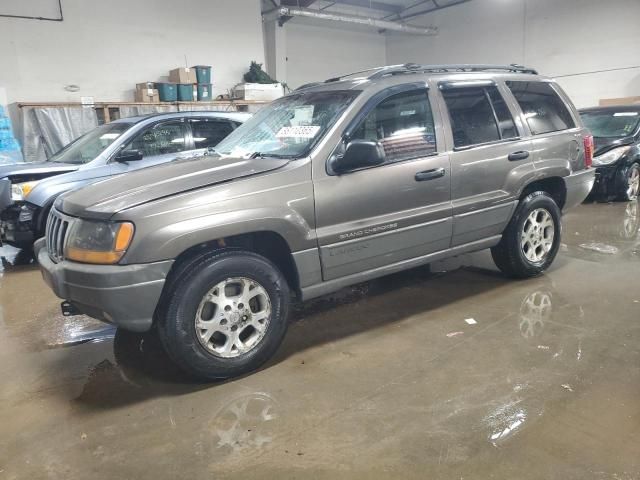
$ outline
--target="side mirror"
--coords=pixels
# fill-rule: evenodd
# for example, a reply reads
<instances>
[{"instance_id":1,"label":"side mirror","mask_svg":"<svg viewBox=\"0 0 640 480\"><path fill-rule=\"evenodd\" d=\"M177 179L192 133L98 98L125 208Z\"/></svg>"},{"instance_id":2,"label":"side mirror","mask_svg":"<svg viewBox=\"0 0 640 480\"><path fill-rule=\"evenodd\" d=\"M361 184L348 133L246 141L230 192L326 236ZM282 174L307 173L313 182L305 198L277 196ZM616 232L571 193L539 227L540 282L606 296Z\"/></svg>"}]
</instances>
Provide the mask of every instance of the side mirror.
<instances>
[{"instance_id":1,"label":"side mirror","mask_svg":"<svg viewBox=\"0 0 640 480\"><path fill-rule=\"evenodd\" d=\"M363 168L376 166L384 163L386 158L384 150L382 146L379 142L373 141L356 139L349 142L343 154L334 156L330 164L332 170L336 175Z\"/></svg>"},{"instance_id":2,"label":"side mirror","mask_svg":"<svg viewBox=\"0 0 640 480\"><path fill-rule=\"evenodd\" d=\"M143 159L143 153L139 150L123 150L115 157L115 161L124 163L132 161L138 161Z\"/></svg>"}]
</instances>

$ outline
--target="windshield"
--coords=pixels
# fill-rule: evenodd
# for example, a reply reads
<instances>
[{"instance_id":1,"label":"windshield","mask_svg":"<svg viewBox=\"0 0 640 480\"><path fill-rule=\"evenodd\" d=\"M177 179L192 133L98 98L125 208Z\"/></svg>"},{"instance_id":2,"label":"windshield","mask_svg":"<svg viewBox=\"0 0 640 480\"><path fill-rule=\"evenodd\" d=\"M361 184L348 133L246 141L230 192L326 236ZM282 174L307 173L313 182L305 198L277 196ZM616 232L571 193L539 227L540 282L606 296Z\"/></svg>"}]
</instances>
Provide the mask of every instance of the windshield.
<instances>
[{"instance_id":1,"label":"windshield","mask_svg":"<svg viewBox=\"0 0 640 480\"><path fill-rule=\"evenodd\" d=\"M77 139L65 147L53 156L50 161L59 163L82 164L87 163L93 160L127 130L133 125L130 123L122 123L118 122L100 126Z\"/></svg>"},{"instance_id":2,"label":"windshield","mask_svg":"<svg viewBox=\"0 0 640 480\"><path fill-rule=\"evenodd\" d=\"M297 158L306 156L360 92L356 91L327 91L293 94L282 98L265 107L216 146L216 152L225 156L252 157L265 156L285 158Z\"/></svg>"},{"instance_id":3,"label":"windshield","mask_svg":"<svg viewBox=\"0 0 640 480\"><path fill-rule=\"evenodd\" d=\"M597 112L583 112L581 115L584 125L588 128L595 137L625 137L633 134L637 127L640 120L640 112L636 111L622 111L618 112L612 111L605 111Z\"/></svg>"}]
</instances>

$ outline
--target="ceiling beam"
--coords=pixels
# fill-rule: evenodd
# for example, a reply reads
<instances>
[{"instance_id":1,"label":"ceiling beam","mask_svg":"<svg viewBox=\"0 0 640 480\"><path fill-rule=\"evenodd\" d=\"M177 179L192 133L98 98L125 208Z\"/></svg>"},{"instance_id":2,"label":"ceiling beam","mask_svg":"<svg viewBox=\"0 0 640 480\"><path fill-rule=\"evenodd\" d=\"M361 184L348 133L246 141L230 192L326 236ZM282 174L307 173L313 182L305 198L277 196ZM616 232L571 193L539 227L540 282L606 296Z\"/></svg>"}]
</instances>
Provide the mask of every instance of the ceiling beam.
<instances>
[{"instance_id":1,"label":"ceiling beam","mask_svg":"<svg viewBox=\"0 0 640 480\"><path fill-rule=\"evenodd\" d=\"M306 8L313 4L316 0L281 0L281 4L282 6L286 6L297 7Z\"/></svg>"},{"instance_id":2,"label":"ceiling beam","mask_svg":"<svg viewBox=\"0 0 640 480\"><path fill-rule=\"evenodd\" d=\"M336 12L330 12L326 10L311 9L298 7L282 7L262 14L265 21L277 20L283 23L293 17L306 17L318 20L340 22L364 25L370 27L386 30L400 31L404 33L423 35L433 35L437 34L437 28L418 26L372 18L369 16L356 15Z\"/></svg>"},{"instance_id":3,"label":"ceiling beam","mask_svg":"<svg viewBox=\"0 0 640 480\"><path fill-rule=\"evenodd\" d=\"M354 6L359 7L372 9L381 11L386 13L397 14L401 12L404 7L397 5L390 4L378 1L370 0L333 0L334 4Z\"/></svg>"}]
</instances>

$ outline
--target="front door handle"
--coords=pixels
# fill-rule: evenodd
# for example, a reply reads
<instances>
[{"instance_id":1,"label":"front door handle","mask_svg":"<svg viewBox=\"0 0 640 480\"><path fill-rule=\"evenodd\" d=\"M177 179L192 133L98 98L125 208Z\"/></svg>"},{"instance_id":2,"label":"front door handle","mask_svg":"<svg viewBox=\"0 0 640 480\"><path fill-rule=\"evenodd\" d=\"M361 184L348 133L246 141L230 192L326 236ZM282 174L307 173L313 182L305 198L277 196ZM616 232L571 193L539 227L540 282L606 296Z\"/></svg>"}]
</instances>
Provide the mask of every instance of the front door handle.
<instances>
[{"instance_id":1,"label":"front door handle","mask_svg":"<svg viewBox=\"0 0 640 480\"><path fill-rule=\"evenodd\" d=\"M530 156L528 151L517 151L509 154L508 159L510 161L517 161L526 159Z\"/></svg>"},{"instance_id":2,"label":"front door handle","mask_svg":"<svg viewBox=\"0 0 640 480\"><path fill-rule=\"evenodd\" d=\"M433 169L420 172L415 174L415 181L425 181L439 178L445 176L445 169L441 167L442 168Z\"/></svg>"}]
</instances>

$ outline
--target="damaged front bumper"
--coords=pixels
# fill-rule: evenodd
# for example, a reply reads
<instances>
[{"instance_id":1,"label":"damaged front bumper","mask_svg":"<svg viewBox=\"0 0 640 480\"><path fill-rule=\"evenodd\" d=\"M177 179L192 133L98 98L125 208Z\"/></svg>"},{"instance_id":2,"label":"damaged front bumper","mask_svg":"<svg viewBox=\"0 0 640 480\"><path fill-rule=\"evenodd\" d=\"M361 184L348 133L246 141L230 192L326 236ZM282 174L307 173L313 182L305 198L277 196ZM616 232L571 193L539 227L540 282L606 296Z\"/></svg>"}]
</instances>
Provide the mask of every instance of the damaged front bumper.
<instances>
[{"instance_id":1,"label":"damaged front bumper","mask_svg":"<svg viewBox=\"0 0 640 480\"><path fill-rule=\"evenodd\" d=\"M36 224L37 215L40 208L32 204L25 202L15 202L0 211L0 245L7 244L21 248L30 247L36 238L37 229Z\"/></svg>"},{"instance_id":2,"label":"damaged front bumper","mask_svg":"<svg viewBox=\"0 0 640 480\"><path fill-rule=\"evenodd\" d=\"M596 179L592 191L592 195L607 197L615 196L618 192L626 190L624 183L626 180L622 172L622 168L617 164L596 167Z\"/></svg>"}]
</instances>

